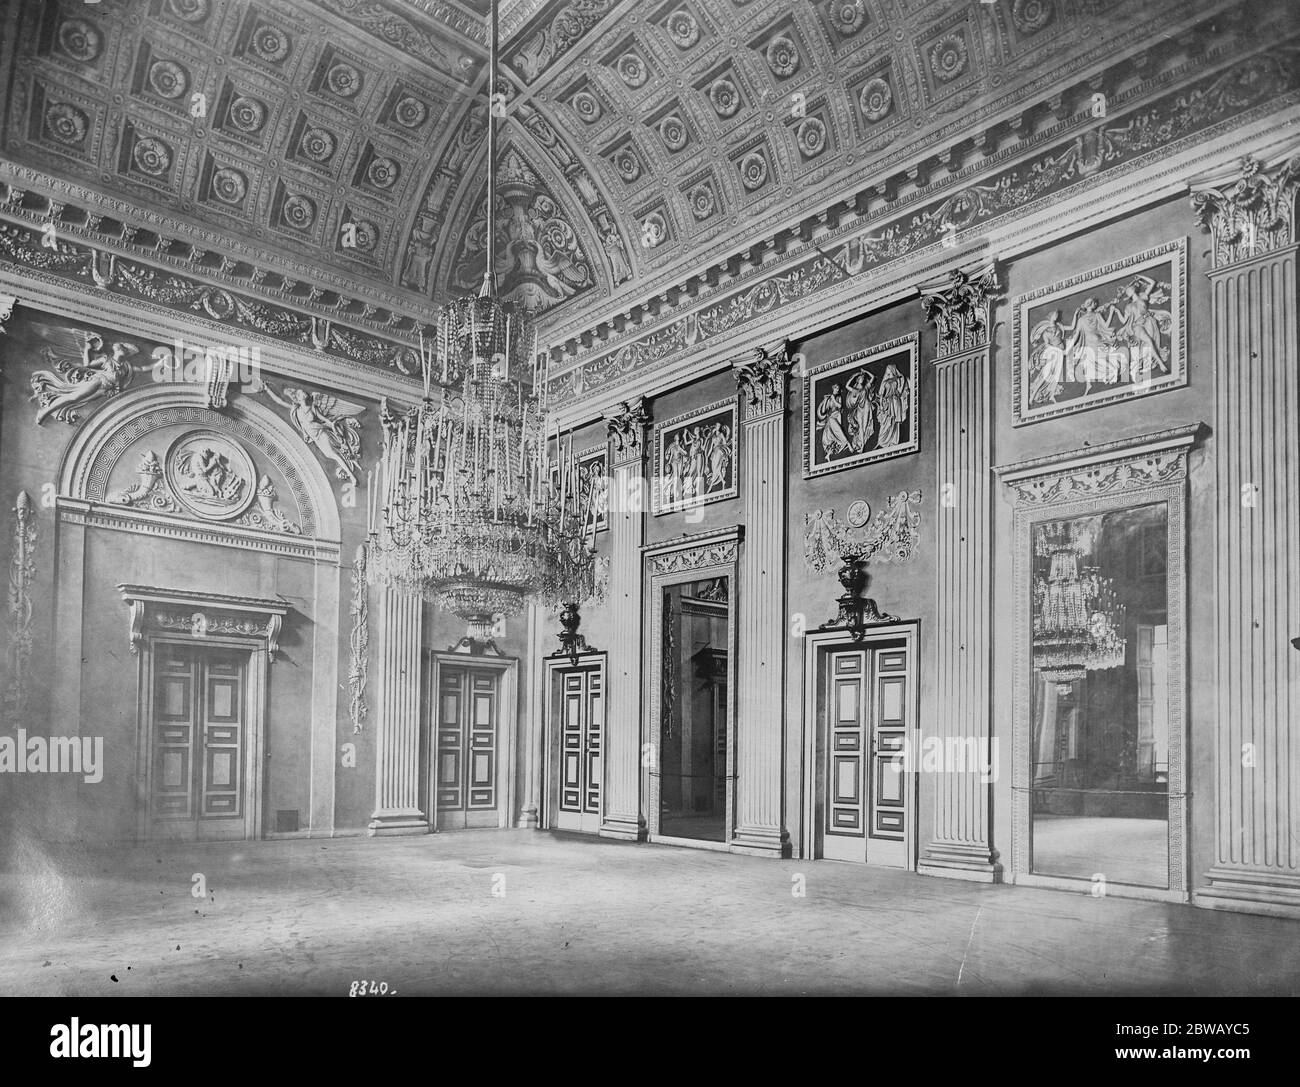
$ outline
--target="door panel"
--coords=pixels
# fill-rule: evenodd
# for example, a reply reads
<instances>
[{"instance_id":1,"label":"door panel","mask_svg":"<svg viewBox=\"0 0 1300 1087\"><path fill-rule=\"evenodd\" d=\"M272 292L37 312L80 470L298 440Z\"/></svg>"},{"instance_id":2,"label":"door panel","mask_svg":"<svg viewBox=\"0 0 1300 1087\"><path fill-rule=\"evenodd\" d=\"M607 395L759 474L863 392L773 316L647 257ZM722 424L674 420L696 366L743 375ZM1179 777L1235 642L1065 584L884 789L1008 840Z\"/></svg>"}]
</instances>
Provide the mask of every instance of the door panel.
<instances>
[{"instance_id":1,"label":"door panel","mask_svg":"<svg viewBox=\"0 0 1300 1087\"><path fill-rule=\"evenodd\" d=\"M867 735L864 717L867 655L864 650L847 650L828 653L829 700L828 727L827 824L825 828L824 854L828 859L864 860L864 822L865 812L863 780Z\"/></svg>"},{"instance_id":2,"label":"door panel","mask_svg":"<svg viewBox=\"0 0 1300 1087\"><path fill-rule=\"evenodd\" d=\"M153 703L149 730L152 749L150 762L149 837L185 840L242 839L247 836L244 781L248 724L248 653L157 642L153 651Z\"/></svg>"},{"instance_id":3,"label":"door panel","mask_svg":"<svg viewBox=\"0 0 1300 1087\"><path fill-rule=\"evenodd\" d=\"M914 781L910 768L904 768L903 757L915 711L911 699L910 655L905 645L889 644L879 647L832 649L825 651L825 667L819 674L823 688L821 725L825 754L823 791L822 857L909 868Z\"/></svg>"},{"instance_id":4,"label":"door panel","mask_svg":"<svg viewBox=\"0 0 1300 1087\"><path fill-rule=\"evenodd\" d=\"M498 782L499 673L492 670L441 664L438 668L437 721L436 725L437 747L435 755L437 825L441 829L499 825Z\"/></svg>"},{"instance_id":5,"label":"door panel","mask_svg":"<svg viewBox=\"0 0 1300 1087\"><path fill-rule=\"evenodd\" d=\"M556 826L562 829L596 832L599 828L603 715L603 670L598 666L558 669L552 674L558 700L559 746L558 787Z\"/></svg>"}]
</instances>

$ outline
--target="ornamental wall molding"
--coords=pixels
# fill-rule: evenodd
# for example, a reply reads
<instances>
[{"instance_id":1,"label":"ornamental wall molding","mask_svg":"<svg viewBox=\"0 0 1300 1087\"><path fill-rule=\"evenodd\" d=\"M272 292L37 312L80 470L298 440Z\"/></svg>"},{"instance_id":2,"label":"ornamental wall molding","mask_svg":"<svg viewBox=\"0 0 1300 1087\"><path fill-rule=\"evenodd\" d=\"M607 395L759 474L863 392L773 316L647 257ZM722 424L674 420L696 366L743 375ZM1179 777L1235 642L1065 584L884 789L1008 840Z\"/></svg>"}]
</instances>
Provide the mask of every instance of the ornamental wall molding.
<instances>
[{"instance_id":1,"label":"ornamental wall molding","mask_svg":"<svg viewBox=\"0 0 1300 1087\"><path fill-rule=\"evenodd\" d=\"M1064 503L1173 483L1187 477L1187 454L1207 430L1206 424L1198 422L1159 432L1118 440L1091 448L1083 453L1074 452L1051 455L994 468L995 473L1008 488L1018 506L1040 506Z\"/></svg>"},{"instance_id":2,"label":"ornamental wall molding","mask_svg":"<svg viewBox=\"0 0 1300 1087\"><path fill-rule=\"evenodd\" d=\"M319 461L305 447L297 432L257 397L239 396L228 410L218 412L206 407L206 390L202 385L161 383L126 392L86 420L65 450L58 474L59 496L109 505L109 479L125 452L141 438L163 427L183 425L189 430L205 430L230 437L275 466L293 495L302 535L334 542L335 554L340 536L339 512L332 485ZM142 509L134 516L146 519L164 515L159 511ZM258 532L258 526L251 525L234 531ZM254 499L254 510L262 510L262 504Z\"/></svg>"},{"instance_id":3,"label":"ornamental wall molding","mask_svg":"<svg viewBox=\"0 0 1300 1087\"><path fill-rule=\"evenodd\" d=\"M10 563L8 572L6 678L3 694L3 717L5 721L20 725L26 723L27 695L27 674L33 647L33 620L34 608L32 592L36 569L36 548L39 541L39 532L32 502L26 491L19 491L14 505Z\"/></svg>"},{"instance_id":4,"label":"ornamental wall molding","mask_svg":"<svg viewBox=\"0 0 1300 1087\"><path fill-rule=\"evenodd\" d=\"M226 277L233 290L168 269L164 270L86 242L57 236L53 248L42 244L44 236L36 222L0 222L0 260L14 268L38 270L56 279L81 283L92 289L117 295L132 302L158 303L167 311L177 309L210 319L228 330L239 329L241 333L258 333L275 342L290 344L375 369L391 369L410 376L418 370L418 355L411 345L347 327L340 322L349 318L344 310L321 308L318 314L245 295L247 285ZM291 297L287 290L281 289L280 300ZM104 275L105 255L112 255Z\"/></svg>"},{"instance_id":5,"label":"ornamental wall molding","mask_svg":"<svg viewBox=\"0 0 1300 1087\"><path fill-rule=\"evenodd\" d=\"M1245 156L1230 170L1200 177L1189 183L1193 210L1202 231L1211 235L1213 263L1216 268L1269 253L1296 242L1296 212L1297 194L1300 189L1300 147L1294 147L1281 160L1268 165L1250 156Z\"/></svg>"},{"instance_id":6,"label":"ornamental wall molding","mask_svg":"<svg viewBox=\"0 0 1300 1087\"><path fill-rule=\"evenodd\" d=\"M175 219L139 203L102 194L30 166L5 163L0 165L0 180L7 188L0 200L0 214L14 224L54 224L58 236L74 239L107 256L140 260L178 274L199 272L213 284L248 291L273 302L284 302L288 290L303 292L303 311L335 315L349 312L356 323L378 332L402 326L412 330L422 321L411 300L319 265L251 247L237 238ZM319 301L326 293L334 296L328 304Z\"/></svg>"},{"instance_id":7,"label":"ornamental wall molding","mask_svg":"<svg viewBox=\"0 0 1300 1087\"><path fill-rule=\"evenodd\" d=\"M258 349L262 372L320 384L369 399L385 395L404 400L419 400L419 382L394 370L382 371L365 363L316 352L253 330L237 329L200 313L174 310L163 304L131 298L41 269L0 262L0 288L16 292L25 306L68 319L80 325L99 325L119 331L122 335L157 341L160 327L189 342L227 345L234 339L239 346Z\"/></svg>"},{"instance_id":8,"label":"ornamental wall molding","mask_svg":"<svg viewBox=\"0 0 1300 1087\"><path fill-rule=\"evenodd\" d=\"M184 511L176 499L164 477L164 470L155 450L144 450L137 470L138 482L129 488L110 493L107 499L109 503L134 507L140 509L183 515ZM278 494L269 476L262 474L258 478L252 506L229 523L235 526L302 535L302 527L278 508Z\"/></svg>"},{"instance_id":9,"label":"ornamental wall molding","mask_svg":"<svg viewBox=\"0 0 1300 1087\"><path fill-rule=\"evenodd\" d=\"M651 575L673 573L736 563L744 531L742 524L686 535L676 539L645 545L641 549Z\"/></svg>"},{"instance_id":10,"label":"ornamental wall molding","mask_svg":"<svg viewBox=\"0 0 1300 1087\"><path fill-rule=\"evenodd\" d=\"M341 550L337 542L254 528L201 523L167 514L146 512L111 504L56 497L56 515L60 525L94 528L271 554L286 558L333 566L340 566Z\"/></svg>"},{"instance_id":11,"label":"ornamental wall molding","mask_svg":"<svg viewBox=\"0 0 1300 1087\"><path fill-rule=\"evenodd\" d=\"M773 326L776 311L807 312L814 297L824 306L831 297L860 296L862 281L881 285L914 264L939 263L944 248L949 248L949 267L973 241L985 243L1004 229L1012 249L1024 245L1011 224L1098 191L1121 192L1123 180L1142 170L1160 174L1171 158L1222 137L1237 137L1248 125L1299 101L1295 42L1265 51L1129 111L1083 127L1074 138L1043 147L1071 128L1057 125L1030 143L1041 151L1028 159L1020 147L1013 165L1006 154L890 202L846 226L829 227L838 217L828 210L822 220L827 230L806 229L807 241L773 242L766 250L784 255L764 265L759 257L746 271L723 282L714 268L704 275L718 284L706 293L694 279L581 335L583 347L597 346L584 356L573 338L552 356L562 366L551 380L554 401L562 406L631 384L644 371L664 372L673 361L688 353L699 359L715 341L720 346L752 325L751 337ZM946 246L949 222L957 226L958 252ZM950 196L934 198L959 183L966 185ZM760 281L737 292L734 288L749 278ZM734 258L718 268L736 269L741 262ZM989 175L990 164L1003 167ZM972 184L978 171L985 179Z\"/></svg>"},{"instance_id":12,"label":"ornamental wall molding","mask_svg":"<svg viewBox=\"0 0 1300 1087\"><path fill-rule=\"evenodd\" d=\"M995 469L1014 501L1011 555L1014 617L1010 659L1013 663L1012 716L1013 776L1011 868L1021 879L1030 878L1030 774L1033 731L1032 659L1031 648L1032 614L1030 565L1033 524L1110 513L1138 505L1167 503L1167 586L1169 746L1169 811L1168 890L1182 897L1187 886L1188 780L1186 760L1186 513L1190 452L1208 429L1201 422L1110 442L1085 451L1054 454Z\"/></svg>"},{"instance_id":13,"label":"ornamental wall molding","mask_svg":"<svg viewBox=\"0 0 1300 1087\"><path fill-rule=\"evenodd\" d=\"M119 583L118 589L129 609L129 633L131 653L138 654L146 634L153 632L185 635L200 641L209 637L231 637L263 642L270 660L274 661L279 649L279 637L285 616L291 609L290 602L281 597L259 598Z\"/></svg>"},{"instance_id":14,"label":"ornamental wall molding","mask_svg":"<svg viewBox=\"0 0 1300 1087\"><path fill-rule=\"evenodd\" d=\"M349 669L348 673L349 711L354 733L361 733L368 711L366 694L368 663L369 631L369 597L367 577L368 545L358 544L352 569L351 597L349 610L351 625L349 640Z\"/></svg>"},{"instance_id":15,"label":"ornamental wall molding","mask_svg":"<svg viewBox=\"0 0 1300 1087\"><path fill-rule=\"evenodd\" d=\"M924 134L928 143L947 146L916 161L923 149L909 142L872 158L872 171L879 179L862 188L860 171L849 171L843 189L857 189L848 197L825 205L825 192L813 188L806 197L784 195L773 215L753 224L757 231L771 231L770 236L747 239L723 265L683 279L671 272L638 283L644 301L634 305L628 300L627 314L663 299L681 291L709 293L719 274L729 287L743 281L737 270L806 245L812 233L833 232L841 217L852 218L860 227L870 204L887 204L892 211L906 203L905 194L929 193L975 177L1068 132L1086 133L1095 125L1089 106L1093 93L1104 93L1108 110L1138 102L1231 56L1243 56L1257 49L1254 43L1225 45L1222 27L1234 18L1249 23L1249 12L1242 4L1216 20L1216 50L1180 49L1173 44L1169 21L1178 14L1204 20L1206 15L1187 4L1180 12L1164 11L1135 33L1151 32L1163 45L1090 75L1086 83L1062 86L1062 71L1058 67ZM555 342L587 337L596 329L577 314L556 324L552 331ZM1093 52L1086 63L1104 63L1115 51L1111 45ZM1180 36L1187 42L1195 41L1196 30ZM1072 64L1085 60L1083 54L1071 54ZM1027 103L1025 98L1038 94L1049 97ZM800 212L809 217L790 225Z\"/></svg>"},{"instance_id":16,"label":"ornamental wall molding","mask_svg":"<svg viewBox=\"0 0 1300 1087\"><path fill-rule=\"evenodd\" d=\"M1114 98L1134 82L1197 60L1211 34L1218 50L1229 46L1235 26L1225 13L1214 23L1202 2L1163 2L1157 11L1107 2L1104 19L1078 5L1008 3L951 10L939 21L918 3L868 18L865 3L816 3L777 13L717 0L681 6L666 5L638 19L626 3L575 47L580 57L567 65L562 57L530 85L533 96L554 103L553 116L573 134L603 148L650 130L642 148L655 161L623 186L610 160L600 164L612 187L625 189L641 217L654 193L677 228L663 247L637 248L641 265L654 270L634 288L638 296L670 290L706 244L729 250L790 223L792 214L816 210L832 195L862 185L862 164L925 184L930 175L958 169L972 152L988 156L1002 144L1087 111L1093 91ZM689 145L684 152L657 153L659 123L674 104L691 105L701 131L696 144L725 140L718 214L693 223L700 161ZM807 94L807 116L800 122L783 115L782 100L796 88ZM673 37L673 21L680 16L698 24L699 44L688 48ZM935 86L935 34L946 50L959 50L958 68L947 68ZM575 335L583 316L574 310L557 338ZM974 77L984 67L998 72L994 88ZM679 89L685 83L697 88L690 104ZM606 90L603 112L588 104ZM737 103L769 106L765 116ZM928 150L949 145L940 156Z\"/></svg>"}]
</instances>

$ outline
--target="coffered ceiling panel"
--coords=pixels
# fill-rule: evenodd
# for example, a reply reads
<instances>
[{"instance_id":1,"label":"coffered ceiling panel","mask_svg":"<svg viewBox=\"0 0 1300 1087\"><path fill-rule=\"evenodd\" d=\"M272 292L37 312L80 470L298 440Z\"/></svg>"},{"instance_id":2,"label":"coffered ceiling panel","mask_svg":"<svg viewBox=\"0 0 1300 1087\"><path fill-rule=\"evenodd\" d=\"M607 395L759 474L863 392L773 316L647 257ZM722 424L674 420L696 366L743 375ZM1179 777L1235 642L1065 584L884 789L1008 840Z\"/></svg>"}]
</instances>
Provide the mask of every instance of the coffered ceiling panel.
<instances>
[{"instance_id":1,"label":"coffered ceiling panel","mask_svg":"<svg viewBox=\"0 0 1300 1087\"><path fill-rule=\"evenodd\" d=\"M919 163L1099 69L1175 22L1216 6L1211 0L961 0L516 0L502 4L502 167L513 180L501 193L494 228L513 287L564 325L591 309L631 304L805 215ZM429 301L476 283L485 242L486 0L13 0L0 150L7 161L71 184L124 219L133 205L163 214L173 235L225 236L262 265L302 280L312 273L362 299L424 320Z\"/></svg>"}]
</instances>

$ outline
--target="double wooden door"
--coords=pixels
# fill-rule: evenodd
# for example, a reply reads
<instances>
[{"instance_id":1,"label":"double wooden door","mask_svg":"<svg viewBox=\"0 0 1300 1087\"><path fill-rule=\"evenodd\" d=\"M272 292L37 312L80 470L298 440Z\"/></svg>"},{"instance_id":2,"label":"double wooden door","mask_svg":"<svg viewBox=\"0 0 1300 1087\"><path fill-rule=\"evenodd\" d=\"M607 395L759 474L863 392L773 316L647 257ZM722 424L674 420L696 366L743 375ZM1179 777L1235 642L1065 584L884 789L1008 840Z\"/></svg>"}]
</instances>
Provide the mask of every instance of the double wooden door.
<instances>
[{"instance_id":1,"label":"double wooden door","mask_svg":"<svg viewBox=\"0 0 1300 1087\"><path fill-rule=\"evenodd\" d=\"M913 866L914 770L907 747L914 717L911 653L907 642L825 650L821 679L822 731L824 750L822 853L825 858L857 861L905 868Z\"/></svg>"},{"instance_id":2,"label":"double wooden door","mask_svg":"<svg viewBox=\"0 0 1300 1087\"><path fill-rule=\"evenodd\" d=\"M555 826L561 829L595 833L600 828L604 711L604 666L600 661L584 665L551 668L551 726L557 733L557 788Z\"/></svg>"},{"instance_id":3,"label":"double wooden door","mask_svg":"<svg viewBox=\"0 0 1300 1087\"><path fill-rule=\"evenodd\" d=\"M248 757L250 739L249 652L157 641L152 648L152 676L149 733L147 837L183 840L229 840L252 836L247 821L254 782L247 780L255 771Z\"/></svg>"},{"instance_id":4,"label":"double wooden door","mask_svg":"<svg viewBox=\"0 0 1300 1087\"><path fill-rule=\"evenodd\" d=\"M501 705L500 670L445 663L436 665L435 741L433 771L437 829L501 826L498 774Z\"/></svg>"}]
</instances>

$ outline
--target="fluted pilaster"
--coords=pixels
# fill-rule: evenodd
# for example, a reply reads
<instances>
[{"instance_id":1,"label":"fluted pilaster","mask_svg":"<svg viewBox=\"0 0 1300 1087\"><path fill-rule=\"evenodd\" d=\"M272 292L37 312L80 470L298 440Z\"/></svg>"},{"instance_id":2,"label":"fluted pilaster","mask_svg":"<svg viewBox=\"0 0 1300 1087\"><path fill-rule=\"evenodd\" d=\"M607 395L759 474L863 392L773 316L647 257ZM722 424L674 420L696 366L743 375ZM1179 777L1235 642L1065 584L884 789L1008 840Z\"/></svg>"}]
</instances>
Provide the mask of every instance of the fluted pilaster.
<instances>
[{"instance_id":1,"label":"fluted pilaster","mask_svg":"<svg viewBox=\"0 0 1300 1087\"><path fill-rule=\"evenodd\" d=\"M419 807L419 784L421 641L422 602L419 595L384 588L380 599L379 632L376 774L376 805L368 828L371 836L428 833L429 823Z\"/></svg>"},{"instance_id":2,"label":"fluted pilaster","mask_svg":"<svg viewBox=\"0 0 1300 1087\"><path fill-rule=\"evenodd\" d=\"M646 497L644 475L647 429L650 418L640 397L622 404L607 417L611 469L609 549L610 575L608 600L622 634L610 644L605 753L603 764L603 805L600 835L637 841L645 836L645 821L641 808L640 781L642 660L640 638L642 615L641 572L641 547L644 540L643 504Z\"/></svg>"},{"instance_id":3,"label":"fluted pilaster","mask_svg":"<svg viewBox=\"0 0 1300 1087\"><path fill-rule=\"evenodd\" d=\"M1300 632L1300 355L1297 324L1297 240L1292 216L1300 177L1300 157L1268 170L1249 158L1223 182L1212 179L1192 197L1201 224L1213 237L1214 268L1211 272L1215 390L1215 436L1218 503L1215 588L1217 609L1216 859L1206 876L1210 887L1194 895L1198 904L1300 917L1300 662L1293 640Z\"/></svg>"},{"instance_id":4,"label":"fluted pilaster","mask_svg":"<svg viewBox=\"0 0 1300 1087\"><path fill-rule=\"evenodd\" d=\"M785 573L784 550L787 492L785 465L787 380L792 361L784 344L769 351L761 349L734 367L740 393L743 436L740 443L741 521L746 527L746 542L740 553L736 680L737 697L735 819L732 850L768 854L788 851L788 836L783 823L782 789L785 621Z\"/></svg>"},{"instance_id":5,"label":"fluted pilaster","mask_svg":"<svg viewBox=\"0 0 1300 1087\"><path fill-rule=\"evenodd\" d=\"M990 505L991 405L989 349L990 299L997 286L991 267L973 277L954 271L948 288L922 294L922 305L939 332L935 369L938 517L936 545L937 594L936 649L936 701L930 721L945 747L974 738L979 752L989 751L990 719L991 510ZM934 775L934 834L918 863L919 872L979 881L995 881L1001 875L990 846L990 787L981 769L946 770Z\"/></svg>"}]
</instances>

